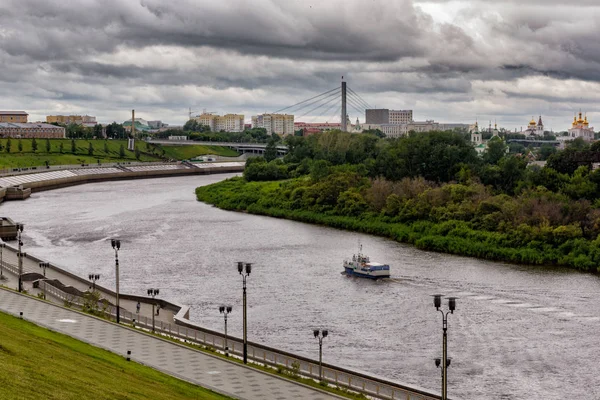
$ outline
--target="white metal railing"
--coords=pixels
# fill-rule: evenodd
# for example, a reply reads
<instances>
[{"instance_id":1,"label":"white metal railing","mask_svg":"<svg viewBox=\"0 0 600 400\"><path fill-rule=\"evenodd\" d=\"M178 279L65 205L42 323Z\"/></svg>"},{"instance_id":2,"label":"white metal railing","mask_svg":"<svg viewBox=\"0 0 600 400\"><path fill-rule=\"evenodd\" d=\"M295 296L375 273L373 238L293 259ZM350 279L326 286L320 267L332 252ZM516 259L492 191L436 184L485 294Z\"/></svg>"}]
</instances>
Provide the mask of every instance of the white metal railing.
<instances>
[{"instance_id":1,"label":"white metal railing","mask_svg":"<svg viewBox=\"0 0 600 400\"><path fill-rule=\"evenodd\" d=\"M429 393L424 390L412 388L328 364L323 364L323 380L330 384L364 394L374 398L386 400L395 399L427 400L440 398L439 396ZM283 370L291 374L295 372L302 376L319 380L319 365L317 361L258 344L248 342L248 359L255 362ZM156 319L154 328L155 332L181 340L204 346L212 350L225 353L225 338L223 334L199 327L186 326L188 308L181 307L173 320L181 323L169 323ZM46 293L46 298L51 297L59 300L65 306L83 309L86 302L85 298L64 291L48 283L44 280L39 280L39 289ZM132 324L136 327L152 331L152 317L140 315L121 308L120 313L120 322ZM108 319L116 320L116 306L101 299L97 305L98 314ZM230 354L239 357L243 357L243 344L240 338L228 336L227 340ZM18 276L18 266L2 261L3 270Z\"/></svg>"},{"instance_id":2,"label":"white metal railing","mask_svg":"<svg viewBox=\"0 0 600 400\"><path fill-rule=\"evenodd\" d=\"M323 380L329 384L341 387L379 399L400 399L423 400L438 399L440 397L417 389L413 389L330 365L323 364ZM293 374L293 366L297 366L296 371L298 375L319 380L319 365L316 361L253 343L248 343L248 359L258 363L271 366ZM225 337L220 333L202 329L197 329L173 323L166 323L161 320L155 319L154 332L185 341L204 346L211 350L225 353ZM45 286L46 294L61 300L68 306L83 307L85 299L65 292L60 289L48 284L44 281L40 281L40 287ZM145 329L149 331L153 329L151 317L140 315L121 308L120 319L122 323L129 323L136 327ZM228 337L227 342L229 349L229 354L239 357L243 357L243 342L237 337ZM98 311L107 318L116 319L116 306L99 301Z\"/></svg>"}]
</instances>

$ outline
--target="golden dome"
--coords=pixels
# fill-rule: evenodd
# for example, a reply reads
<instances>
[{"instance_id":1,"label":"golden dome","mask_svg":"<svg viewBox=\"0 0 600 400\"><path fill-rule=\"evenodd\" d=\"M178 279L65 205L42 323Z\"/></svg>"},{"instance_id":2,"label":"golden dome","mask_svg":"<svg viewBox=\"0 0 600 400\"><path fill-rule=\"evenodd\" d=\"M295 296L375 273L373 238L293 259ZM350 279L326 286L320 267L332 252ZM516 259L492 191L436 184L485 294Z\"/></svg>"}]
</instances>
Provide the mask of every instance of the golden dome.
<instances>
[{"instance_id":1,"label":"golden dome","mask_svg":"<svg viewBox=\"0 0 600 400\"><path fill-rule=\"evenodd\" d=\"M589 123L587 119L587 116L585 116L584 123L583 124L587 126L588 124L589 126Z\"/></svg>"},{"instance_id":2,"label":"golden dome","mask_svg":"<svg viewBox=\"0 0 600 400\"><path fill-rule=\"evenodd\" d=\"M529 125L537 125L537 124L534 118L532 116L532 119L529 123Z\"/></svg>"}]
</instances>

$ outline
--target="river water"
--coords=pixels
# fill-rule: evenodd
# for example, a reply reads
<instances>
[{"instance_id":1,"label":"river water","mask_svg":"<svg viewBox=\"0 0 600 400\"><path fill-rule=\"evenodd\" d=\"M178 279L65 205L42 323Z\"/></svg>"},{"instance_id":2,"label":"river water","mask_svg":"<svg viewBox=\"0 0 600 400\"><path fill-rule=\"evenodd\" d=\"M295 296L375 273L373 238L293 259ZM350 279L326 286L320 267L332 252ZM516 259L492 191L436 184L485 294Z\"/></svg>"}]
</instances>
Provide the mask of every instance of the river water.
<instances>
[{"instance_id":1,"label":"river water","mask_svg":"<svg viewBox=\"0 0 600 400\"><path fill-rule=\"evenodd\" d=\"M196 201L193 189L233 175L212 175L89 184L34 194L26 201L1 204L0 214L24 223L24 251L46 259L80 275L99 272L101 285L114 288L114 254L108 238L121 237L120 263L122 292L144 295L149 287L160 288L160 297L191 306L191 319L210 329L223 330L223 319L217 310L220 304L233 305L228 332L241 337L242 328L241 309L242 282L235 265L238 260L255 263L248 281L249 340L318 359L318 344L312 333L312 328L329 328L330 334L324 341L324 361L439 392L441 374L432 360L441 354L442 318L433 306L432 293L458 296L456 312L448 317L448 351L453 360L449 369L449 397L463 399L600 399L600 339L600 277L573 271L503 264L421 251L386 239L278 219L224 211ZM342 261L356 252L359 240L372 260L391 264L392 280L376 282L341 276Z\"/></svg>"}]
</instances>

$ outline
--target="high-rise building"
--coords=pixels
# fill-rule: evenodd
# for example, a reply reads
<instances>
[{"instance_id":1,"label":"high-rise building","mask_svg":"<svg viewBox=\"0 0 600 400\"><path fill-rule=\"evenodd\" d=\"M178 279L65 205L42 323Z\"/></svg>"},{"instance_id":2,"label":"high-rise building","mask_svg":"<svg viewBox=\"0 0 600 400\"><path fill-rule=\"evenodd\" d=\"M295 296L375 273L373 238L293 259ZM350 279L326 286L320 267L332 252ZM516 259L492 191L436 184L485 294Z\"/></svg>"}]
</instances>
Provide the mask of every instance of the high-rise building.
<instances>
[{"instance_id":1,"label":"high-rise building","mask_svg":"<svg viewBox=\"0 0 600 400\"><path fill-rule=\"evenodd\" d=\"M413 120L413 110L389 110L389 124L410 124Z\"/></svg>"},{"instance_id":2,"label":"high-rise building","mask_svg":"<svg viewBox=\"0 0 600 400\"><path fill-rule=\"evenodd\" d=\"M229 132L243 132L245 128L244 123L244 115L234 114L228 114L221 116L211 113L206 113L206 112L194 118L198 123L209 127L212 132L218 132L222 131Z\"/></svg>"},{"instance_id":3,"label":"high-rise building","mask_svg":"<svg viewBox=\"0 0 600 400\"><path fill-rule=\"evenodd\" d=\"M378 109L366 109L366 124L391 124L395 125L402 124L409 124L413 122L413 110L400 110Z\"/></svg>"},{"instance_id":4,"label":"high-rise building","mask_svg":"<svg viewBox=\"0 0 600 400\"><path fill-rule=\"evenodd\" d=\"M280 135L294 135L294 115L286 114L264 114L252 117L252 128L265 128L268 134L276 133Z\"/></svg>"},{"instance_id":5,"label":"high-rise building","mask_svg":"<svg viewBox=\"0 0 600 400\"><path fill-rule=\"evenodd\" d=\"M365 124L389 124L389 109L366 109L366 119Z\"/></svg>"},{"instance_id":6,"label":"high-rise building","mask_svg":"<svg viewBox=\"0 0 600 400\"><path fill-rule=\"evenodd\" d=\"M28 114L24 111L0 111L0 122L15 123L27 123Z\"/></svg>"}]
</instances>

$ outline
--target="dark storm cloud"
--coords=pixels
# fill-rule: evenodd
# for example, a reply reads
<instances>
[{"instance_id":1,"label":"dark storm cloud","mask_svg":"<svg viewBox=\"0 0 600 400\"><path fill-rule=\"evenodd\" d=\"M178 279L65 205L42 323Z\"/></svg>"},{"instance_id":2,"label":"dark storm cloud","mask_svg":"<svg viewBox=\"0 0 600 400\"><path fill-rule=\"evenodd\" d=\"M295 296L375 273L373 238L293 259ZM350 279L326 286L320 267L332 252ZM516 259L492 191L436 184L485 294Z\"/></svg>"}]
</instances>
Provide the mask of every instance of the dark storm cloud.
<instances>
[{"instance_id":1,"label":"dark storm cloud","mask_svg":"<svg viewBox=\"0 0 600 400\"><path fill-rule=\"evenodd\" d=\"M0 17L8 33L1 42L3 49L11 55L26 54L34 60L60 58L69 55L81 55L87 52L110 52L123 43L133 48L155 45L173 45L187 47L209 46L232 49L243 53L304 59L347 60L359 55L363 59L387 61L403 57L424 55L423 40L427 41L432 22L429 16L413 8L409 0L399 0L387 5L335 1L336 7L316 4L312 6L303 1L290 1L283 4L270 0L245 1L241 0L217 2L204 1L198 2L189 1L165 2L160 0L124 1L85 1L81 6L73 7L40 0L19 1L7 0ZM23 28L32 28L24 34Z\"/></svg>"},{"instance_id":2,"label":"dark storm cloud","mask_svg":"<svg viewBox=\"0 0 600 400\"><path fill-rule=\"evenodd\" d=\"M77 2L38 0L0 0L0 88L13 95L15 106L27 107L27 95L49 99L47 112L65 107L55 99L62 99L71 107L130 108L132 103L161 104L168 109L196 103L216 103L230 111L274 110L336 86L341 76L350 77L352 87L373 101L381 98L415 102L435 104L452 99L468 108L479 106L510 115L520 112L525 101L532 105L553 101L570 102L578 98L571 81L600 83L599 6L595 0L573 0L569 5L553 0L440 1L384 0L324 0L314 3L304 0L181 0L173 3L162 0L81 0ZM513 82L538 82L541 77L557 87L549 94ZM435 118L457 120L445 110L432 109ZM453 19L438 19L435 12L446 13L456 9ZM590 95L580 101L590 102Z\"/></svg>"}]
</instances>

